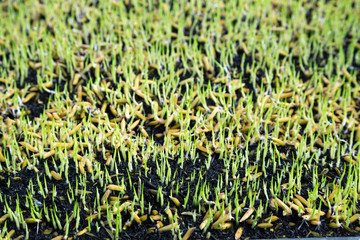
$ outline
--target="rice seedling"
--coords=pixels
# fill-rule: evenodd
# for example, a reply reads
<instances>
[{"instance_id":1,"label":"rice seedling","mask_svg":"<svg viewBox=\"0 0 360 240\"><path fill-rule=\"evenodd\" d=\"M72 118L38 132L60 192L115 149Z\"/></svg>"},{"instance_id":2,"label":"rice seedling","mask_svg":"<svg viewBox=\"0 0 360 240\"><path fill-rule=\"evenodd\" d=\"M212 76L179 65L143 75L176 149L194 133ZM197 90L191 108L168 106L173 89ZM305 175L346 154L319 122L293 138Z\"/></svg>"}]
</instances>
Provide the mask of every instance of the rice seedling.
<instances>
[{"instance_id":1,"label":"rice seedling","mask_svg":"<svg viewBox=\"0 0 360 240\"><path fill-rule=\"evenodd\" d=\"M359 193L360 189L359 166L360 127L359 106L360 33L358 28L360 4L356 1L208 1L67 1L6 1L0 4L0 200L0 239L48 239L101 238L110 239L160 237L182 239L231 237L236 239L323 236L359 236Z\"/></svg>"}]
</instances>

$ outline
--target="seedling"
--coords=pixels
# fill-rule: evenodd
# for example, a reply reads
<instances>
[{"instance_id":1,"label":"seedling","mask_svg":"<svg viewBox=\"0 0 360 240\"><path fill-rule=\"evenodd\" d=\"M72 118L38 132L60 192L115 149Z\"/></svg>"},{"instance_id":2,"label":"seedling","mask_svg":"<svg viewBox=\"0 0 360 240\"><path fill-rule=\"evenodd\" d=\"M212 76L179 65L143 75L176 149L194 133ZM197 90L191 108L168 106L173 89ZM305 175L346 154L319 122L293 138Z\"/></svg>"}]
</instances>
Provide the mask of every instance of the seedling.
<instances>
[{"instance_id":1,"label":"seedling","mask_svg":"<svg viewBox=\"0 0 360 240\"><path fill-rule=\"evenodd\" d=\"M183 1L170 3L166 1L101 1L95 3L59 1L24 3L8 2L1 4L0 41L0 180L2 188L0 195L0 237L19 239L25 230L25 239L33 239L37 233L56 239L80 236L120 238L135 229L144 234L176 235L185 239L192 237L197 228L201 229L200 238L215 237L219 230L237 239L248 237L250 227L269 233L285 232L290 237L301 237L293 233L315 234L311 229L314 224L319 235L328 227L335 228L334 235L356 234L359 229L358 206L360 184L359 171L360 121L358 112L360 51L358 21L359 4L346 1L318 3L268 1L239 3L233 0L225 2ZM288 231L274 221L297 214L304 220L301 224L289 223ZM186 226L189 219L200 226ZM303 231L291 231L294 226Z\"/></svg>"}]
</instances>

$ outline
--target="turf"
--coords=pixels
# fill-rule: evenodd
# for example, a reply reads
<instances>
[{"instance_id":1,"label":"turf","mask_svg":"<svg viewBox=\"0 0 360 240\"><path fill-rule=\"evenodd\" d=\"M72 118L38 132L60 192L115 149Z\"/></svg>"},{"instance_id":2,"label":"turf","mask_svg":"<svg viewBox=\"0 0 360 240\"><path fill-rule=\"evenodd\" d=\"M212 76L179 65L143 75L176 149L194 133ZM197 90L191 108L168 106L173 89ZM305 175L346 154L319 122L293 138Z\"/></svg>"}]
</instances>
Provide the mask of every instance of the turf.
<instances>
[{"instance_id":1,"label":"turf","mask_svg":"<svg viewBox=\"0 0 360 240\"><path fill-rule=\"evenodd\" d=\"M0 239L242 239L296 237L360 236L360 158L358 154L360 143L360 1L267 1L193 1L104 1L8 1L0 4Z\"/></svg>"}]
</instances>

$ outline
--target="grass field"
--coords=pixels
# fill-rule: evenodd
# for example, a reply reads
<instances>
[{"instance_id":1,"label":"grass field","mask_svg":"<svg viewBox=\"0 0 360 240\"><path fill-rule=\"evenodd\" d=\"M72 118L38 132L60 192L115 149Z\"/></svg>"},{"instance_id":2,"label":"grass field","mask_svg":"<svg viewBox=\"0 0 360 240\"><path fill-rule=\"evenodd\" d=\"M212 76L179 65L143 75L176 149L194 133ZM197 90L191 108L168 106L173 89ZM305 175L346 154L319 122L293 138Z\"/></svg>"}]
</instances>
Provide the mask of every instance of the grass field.
<instances>
[{"instance_id":1,"label":"grass field","mask_svg":"<svg viewBox=\"0 0 360 240\"><path fill-rule=\"evenodd\" d=\"M135 0L73 1L7 0L0 5L0 239L246 239L291 237L360 236L360 68L360 1L303 1L268 0L256 1L194 1L145 1Z\"/></svg>"}]
</instances>

